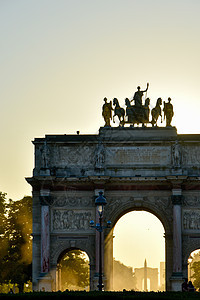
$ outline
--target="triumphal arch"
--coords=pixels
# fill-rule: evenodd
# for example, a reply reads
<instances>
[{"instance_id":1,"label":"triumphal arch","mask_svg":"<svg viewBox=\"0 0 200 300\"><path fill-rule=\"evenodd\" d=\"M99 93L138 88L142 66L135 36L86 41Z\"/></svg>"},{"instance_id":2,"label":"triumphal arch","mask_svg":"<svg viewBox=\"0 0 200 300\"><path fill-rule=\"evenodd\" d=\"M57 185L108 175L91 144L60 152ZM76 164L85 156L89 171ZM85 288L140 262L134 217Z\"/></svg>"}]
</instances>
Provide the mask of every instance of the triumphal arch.
<instances>
[{"instance_id":1,"label":"triumphal arch","mask_svg":"<svg viewBox=\"0 0 200 300\"><path fill-rule=\"evenodd\" d=\"M60 290L59 258L70 249L81 249L88 254L90 261L90 290L96 289L99 275L99 245L98 232L90 226L90 221L95 220L98 224L98 216L95 205L95 200L99 191L103 192L107 202L104 212L104 223L111 220L111 227L104 230L102 252L102 261L103 279L106 290L112 290L113 272L113 228L121 216L130 211L137 210L144 210L152 213L159 218L165 228L166 270L166 290L180 290L183 278L187 276L187 259L192 251L200 248L200 134L178 134L176 128L171 126L171 121L174 113L170 97L162 108L162 99L158 98L156 106L152 111L150 117L149 104L150 99L146 98L143 106L142 97L145 91L141 91L139 87L133 98L135 104L131 106L131 101L126 97L126 109L121 108L116 97L111 103L105 98L102 112L105 122L105 126L100 128L98 134L83 134L47 135L43 138L36 138L33 142L35 149L35 165L32 178L26 178L33 191L33 290ZM157 127L157 120L162 116L163 112L166 119L166 127ZM116 127L111 126L111 120L114 114L119 120Z\"/></svg>"}]
</instances>

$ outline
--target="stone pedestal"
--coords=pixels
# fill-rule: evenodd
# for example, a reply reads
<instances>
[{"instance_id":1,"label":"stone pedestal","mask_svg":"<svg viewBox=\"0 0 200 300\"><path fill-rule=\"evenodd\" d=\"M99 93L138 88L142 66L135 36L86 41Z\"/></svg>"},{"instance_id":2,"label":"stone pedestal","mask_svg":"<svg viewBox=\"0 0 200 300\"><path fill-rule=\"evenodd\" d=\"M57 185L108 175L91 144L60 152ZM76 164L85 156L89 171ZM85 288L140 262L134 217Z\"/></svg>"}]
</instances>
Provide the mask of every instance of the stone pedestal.
<instances>
[{"instance_id":1,"label":"stone pedestal","mask_svg":"<svg viewBox=\"0 0 200 300\"><path fill-rule=\"evenodd\" d=\"M52 290L52 280L51 276L47 273L41 273L39 278L38 279L38 290L40 291L51 292Z\"/></svg>"},{"instance_id":2,"label":"stone pedestal","mask_svg":"<svg viewBox=\"0 0 200 300\"><path fill-rule=\"evenodd\" d=\"M174 274L173 273L170 279L171 285L171 291L182 291L182 284L184 280L183 277L182 273L179 274L177 273Z\"/></svg>"}]
</instances>

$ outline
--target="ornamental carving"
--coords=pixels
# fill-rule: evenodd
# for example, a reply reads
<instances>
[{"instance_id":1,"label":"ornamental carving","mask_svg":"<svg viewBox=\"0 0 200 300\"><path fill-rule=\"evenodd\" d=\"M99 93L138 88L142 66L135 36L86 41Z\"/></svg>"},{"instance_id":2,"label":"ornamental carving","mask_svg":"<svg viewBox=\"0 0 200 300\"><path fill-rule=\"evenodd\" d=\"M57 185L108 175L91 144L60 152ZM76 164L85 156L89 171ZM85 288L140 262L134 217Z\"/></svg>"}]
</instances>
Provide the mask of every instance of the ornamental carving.
<instances>
[{"instance_id":1,"label":"ornamental carving","mask_svg":"<svg viewBox=\"0 0 200 300\"><path fill-rule=\"evenodd\" d=\"M186 165L195 166L199 167L200 165L200 147L198 146L194 146L195 145L191 146L184 146L182 149L182 155L183 165L188 166Z\"/></svg>"},{"instance_id":2,"label":"ornamental carving","mask_svg":"<svg viewBox=\"0 0 200 300\"><path fill-rule=\"evenodd\" d=\"M89 224L91 219L93 219L92 214L90 211L86 211L66 210L58 210L54 209L52 212L52 229L53 231L66 230L72 231L79 230L86 230L91 229Z\"/></svg>"},{"instance_id":3,"label":"ornamental carving","mask_svg":"<svg viewBox=\"0 0 200 300\"><path fill-rule=\"evenodd\" d=\"M200 206L200 196L198 195L186 195L188 196L184 196L184 204L188 206Z\"/></svg>"},{"instance_id":4,"label":"ornamental carving","mask_svg":"<svg viewBox=\"0 0 200 300\"><path fill-rule=\"evenodd\" d=\"M186 230L199 230L200 228L200 211L184 211L183 216L183 228Z\"/></svg>"},{"instance_id":5,"label":"ornamental carving","mask_svg":"<svg viewBox=\"0 0 200 300\"><path fill-rule=\"evenodd\" d=\"M93 203L94 205L94 200L92 198L86 197L78 197L80 198L74 197L64 196L60 196L55 199L54 204L55 207L63 207L67 206L72 207L77 207L77 206L81 207L92 206Z\"/></svg>"},{"instance_id":6,"label":"ornamental carving","mask_svg":"<svg viewBox=\"0 0 200 300\"><path fill-rule=\"evenodd\" d=\"M82 166L87 166L93 164L94 157L94 151L93 147L92 147L82 144L78 146L68 146L56 147L53 151L53 156L52 161L54 161L57 166L66 167L81 165Z\"/></svg>"},{"instance_id":7,"label":"ornamental carving","mask_svg":"<svg viewBox=\"0 0 200 300\"><path fill-rule=\"evenodd\" d=\"M139 207L147 207L152 208L152 210L159 211L161 214L166 216L169 222L172 222L172 210L171 197L165 196L161 197L157 196L143 197L127 197L122 196L124 197L113 198L115 197L110 197L105 209L106 219L106 221L108 217L113 215L116 211L120 211L122 206L129 206L133 208L133 209Z\"/></svg>"}]
</instances>

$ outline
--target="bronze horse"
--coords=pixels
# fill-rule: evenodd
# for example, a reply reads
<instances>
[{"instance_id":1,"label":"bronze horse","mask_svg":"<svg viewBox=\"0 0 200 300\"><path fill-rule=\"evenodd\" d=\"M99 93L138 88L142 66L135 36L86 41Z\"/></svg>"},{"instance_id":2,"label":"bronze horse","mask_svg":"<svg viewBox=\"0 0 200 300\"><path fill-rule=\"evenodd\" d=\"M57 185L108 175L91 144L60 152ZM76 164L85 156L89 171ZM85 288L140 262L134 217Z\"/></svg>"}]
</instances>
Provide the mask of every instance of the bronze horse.
<instances>
[{"instance_id":1,"label":"bronze horse","mask_svg":"<svg viewBox=\"0 0 200 300\"><path fill-rule=\"evenodd\" d=\"M152 122L151 120L152 126L156 126L155 125L157 126L157 121L159 116L161 116L161 124L162 122L162 114L161 107L160 107L162 104L162 99L160 98L158 98L156 104L155 108L153 108L151 112L152 118Z\"/></svg>"},{"instance_id":2,"label":"bronze horse","mask_svg":"<svg viewBox=\"0 0 200 300\"><path fill-rule=\"evenodd\" d=\"M120 124L120 125L124 123L125 122L124 118L125 120L125 110L119 106L119 103L117 98L114 98L113 101L113 105L115 105L114 112L113 121L115 124L114 117L117 116L118 116Z\"/></svg>"}]
</instances>

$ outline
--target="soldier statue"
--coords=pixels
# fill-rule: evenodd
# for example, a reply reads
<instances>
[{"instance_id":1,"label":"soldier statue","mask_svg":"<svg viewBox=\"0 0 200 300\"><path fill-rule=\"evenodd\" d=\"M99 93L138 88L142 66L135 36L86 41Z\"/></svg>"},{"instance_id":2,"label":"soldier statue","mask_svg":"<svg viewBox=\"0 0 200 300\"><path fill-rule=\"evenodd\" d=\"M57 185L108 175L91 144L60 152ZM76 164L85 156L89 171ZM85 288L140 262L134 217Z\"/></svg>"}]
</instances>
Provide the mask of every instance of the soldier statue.
<instances>
[{"instance_id":1,"label":"soldier statue","mask_svg":"<svg viewBox=\"0 0 200 300\"><path fill-rule=\"evenodd\" d=\"M112 104L111 100L108 104L107 99L108 98L104 98L105 103L104 104L102 108L102 116L104 117L105 123L104 127L108 126L108 127L112 126L110 124L110 120L112 120L112 109L113 111Z\"/></svg>"},{"instance_id":2,"label":"soldier statue","mask_svg":"<svg viewBox=\"0 0 200 300\"><path fill-rule=\"evenodd\" d=\"M168 102L166 102L168 103L164 102L164 109L163 107L164 115L164 119L166 116L166 127L170 127L171 125L172 118L174 114L173 109L173 105L169 102L171 102L171 98L168 98Z\"/></svg>"}]
</instances>

